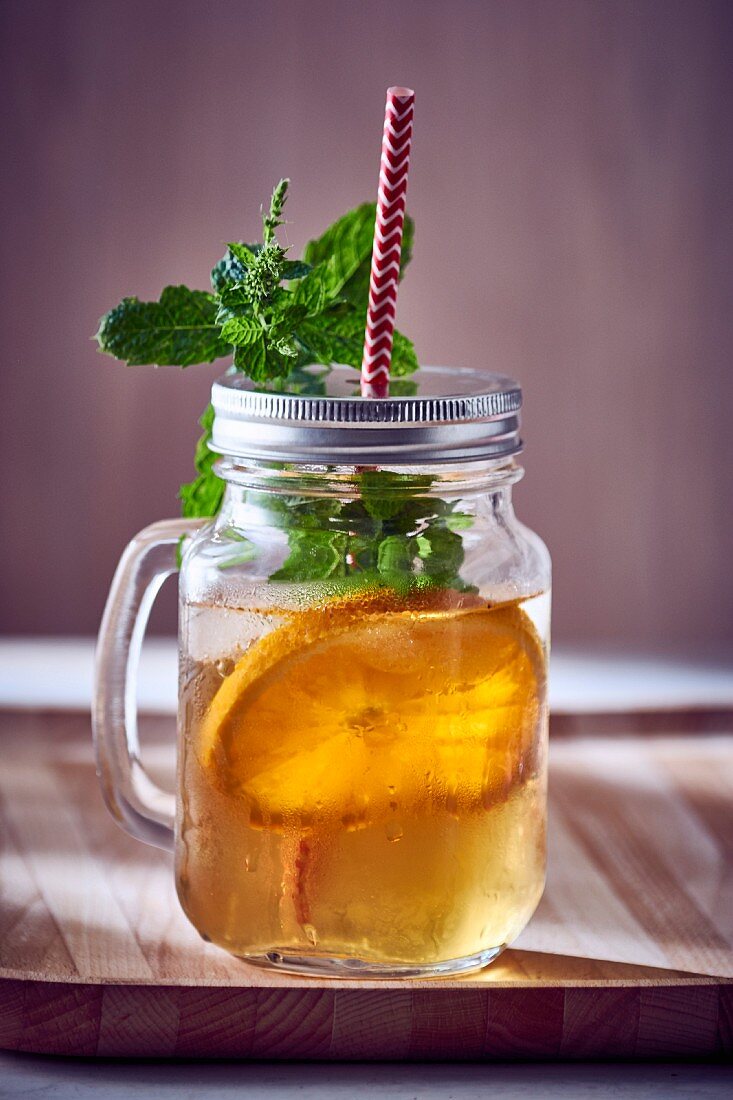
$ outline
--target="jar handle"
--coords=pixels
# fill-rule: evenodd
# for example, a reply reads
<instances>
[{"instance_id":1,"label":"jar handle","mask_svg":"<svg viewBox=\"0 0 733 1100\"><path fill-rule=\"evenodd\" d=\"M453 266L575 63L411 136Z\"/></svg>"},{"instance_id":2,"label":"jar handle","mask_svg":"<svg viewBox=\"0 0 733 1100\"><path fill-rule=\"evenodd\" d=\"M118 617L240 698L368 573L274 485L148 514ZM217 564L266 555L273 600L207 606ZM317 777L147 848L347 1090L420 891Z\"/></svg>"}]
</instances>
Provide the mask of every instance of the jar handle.
<instances>
[{"instance_id":1,"label":"jar handle","mask_svg":"<svg viewBox=\"0 0 733 1100\"><path fill-rule=\"evenodd\" d=\"M164 581L178 570L177 549L181 536L195 532L208 520L165 520L144 528L128 545L121 558L112 583L101 624L96 654L95 691L92 720L98 773L106 805L120 826L132 836L154 846L172 851L174 841L175 795L159 787L146 772L141 760L137 721L137 674L143 638L153 603Z\"/></svg>"}]
</instances>

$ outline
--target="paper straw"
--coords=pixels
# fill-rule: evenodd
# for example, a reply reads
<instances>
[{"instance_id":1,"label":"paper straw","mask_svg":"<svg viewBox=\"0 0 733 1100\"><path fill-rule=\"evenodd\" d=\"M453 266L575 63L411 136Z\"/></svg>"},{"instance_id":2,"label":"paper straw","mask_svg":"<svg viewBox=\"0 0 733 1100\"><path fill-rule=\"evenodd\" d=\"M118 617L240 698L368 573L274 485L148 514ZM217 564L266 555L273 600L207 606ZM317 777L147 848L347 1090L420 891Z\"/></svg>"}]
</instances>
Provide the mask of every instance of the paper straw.
<instances>
[{"instance_id":1,"label":"paper straw","mask_svg":"<svg viewBox=\"0 0 733 1100\"><path fill-rule=\"evenodd\" d=\"M386 397L388 392L397 298L414 106L414 92L408 88L392 87L387 90L376 219L373 246L368 307L361 374L361 396L373 398Z\"/></svg>"}]
</instances>

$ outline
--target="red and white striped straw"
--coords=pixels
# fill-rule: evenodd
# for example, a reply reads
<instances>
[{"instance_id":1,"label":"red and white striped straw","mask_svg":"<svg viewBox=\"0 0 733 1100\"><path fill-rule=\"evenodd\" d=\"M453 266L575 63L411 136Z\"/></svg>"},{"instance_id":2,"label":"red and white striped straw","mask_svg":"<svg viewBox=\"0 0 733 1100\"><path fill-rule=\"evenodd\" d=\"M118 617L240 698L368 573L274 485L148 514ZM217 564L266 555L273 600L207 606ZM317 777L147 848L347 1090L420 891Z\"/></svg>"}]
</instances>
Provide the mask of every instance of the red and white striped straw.
<instances>
[{"instance_id":1,"label":"red and white striped straw","mask_svg":"<svg viewBox=\"0 0 733 1100\"><path fill-rule=\"evenodd\" d=\"M390 87L387 92L371 270L369 298L361 374L361 396L375 398L386 397L388 393L396 308L414 108L414 92L408 88Z\"/></svg>"}]
</instances>

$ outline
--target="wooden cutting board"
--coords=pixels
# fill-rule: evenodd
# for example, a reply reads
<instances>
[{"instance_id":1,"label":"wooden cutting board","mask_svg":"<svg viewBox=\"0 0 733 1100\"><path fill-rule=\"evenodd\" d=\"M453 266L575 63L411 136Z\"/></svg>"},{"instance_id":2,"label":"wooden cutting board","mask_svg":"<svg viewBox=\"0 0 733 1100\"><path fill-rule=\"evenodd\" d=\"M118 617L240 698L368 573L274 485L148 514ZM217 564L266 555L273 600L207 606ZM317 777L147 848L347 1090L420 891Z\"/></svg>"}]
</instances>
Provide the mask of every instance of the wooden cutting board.
<instances>
[{"instance_id":1,"label":"wooden cutting board","mask_svg":"<svg viewBox=\"0 0 733 1100\"><path fill-rule=\"evenodd\" d=\"M203 942L183 917L174 894L169 856L128 839L109 818L97 790L87 715L0 713L0 826L0 1046L26 1051L72 1055L191 1056L284 1059L451 1059L718 1056L733 1049L733 739L724 732L637 737L581 734L554 737L551 755L551 857L547 891L537 914L515 947L481 974L450 981L371 982L310 980L255 969ZM145 757L164 772L171 762L172 722L158 718L145 723Z\"/></svg>"}]
</instances>

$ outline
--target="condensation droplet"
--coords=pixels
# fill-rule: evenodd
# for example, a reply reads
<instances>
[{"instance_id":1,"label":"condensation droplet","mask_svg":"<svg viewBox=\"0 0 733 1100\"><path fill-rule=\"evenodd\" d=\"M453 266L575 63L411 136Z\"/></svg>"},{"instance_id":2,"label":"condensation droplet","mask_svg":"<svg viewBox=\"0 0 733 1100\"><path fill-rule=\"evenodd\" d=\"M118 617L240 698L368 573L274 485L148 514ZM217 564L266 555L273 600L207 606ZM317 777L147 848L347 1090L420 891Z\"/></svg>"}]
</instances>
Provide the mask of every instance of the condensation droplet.
<instances>
[{"instance_id":1,"label":"condensation droplet","mask_svg":"<svg viewBox=\"0 0 733 1100\"><path fill-rule=\"evenodd\" d=\"M389 842L397 842L402 839L404 832L400 824L396 822L390 822L386 828L386 835Z\"/></svg>"}]
</instances>

